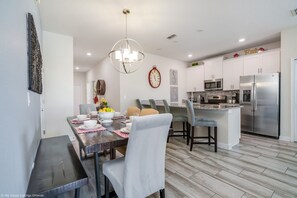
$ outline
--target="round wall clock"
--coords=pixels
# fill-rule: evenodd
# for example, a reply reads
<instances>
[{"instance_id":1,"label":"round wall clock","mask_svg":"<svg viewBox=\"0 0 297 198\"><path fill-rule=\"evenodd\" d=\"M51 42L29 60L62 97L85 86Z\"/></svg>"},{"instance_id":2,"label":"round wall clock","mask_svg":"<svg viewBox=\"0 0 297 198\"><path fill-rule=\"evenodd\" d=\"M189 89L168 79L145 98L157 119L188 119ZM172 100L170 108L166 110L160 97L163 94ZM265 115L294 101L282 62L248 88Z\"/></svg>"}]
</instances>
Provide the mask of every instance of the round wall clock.
<instances>
[{"instance_id":1,"label":"round wall clock","mask_svg":"<svg viewBox=\"0 0 297 198\"><path fill-rule=\"evenodd\" d=\"M156 67L155 65L149 72L148 77L149 83L152 88L158 88L160 86L161 82L161 75L159 71Z\"/></svg>"}]
</instances>

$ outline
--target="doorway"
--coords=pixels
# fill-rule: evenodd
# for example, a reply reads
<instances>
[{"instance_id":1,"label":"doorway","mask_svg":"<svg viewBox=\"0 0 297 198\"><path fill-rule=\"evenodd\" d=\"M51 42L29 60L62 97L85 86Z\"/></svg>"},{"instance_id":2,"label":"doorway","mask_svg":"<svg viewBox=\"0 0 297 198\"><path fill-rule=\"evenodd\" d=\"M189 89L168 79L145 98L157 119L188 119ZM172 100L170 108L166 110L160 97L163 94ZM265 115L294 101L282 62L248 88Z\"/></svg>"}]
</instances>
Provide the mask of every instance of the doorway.
<instances>
[{"instance_id":1,"label":"doorway","mask_svg":"<svg viewBox=\"0 0 297 198\"><path fill-rule=\"evenodd\" d=\"M79 105L82 104L83 104L83 98L82 87L81 85L78 85L74 86L74 115L76 115L80 114L79 109Z\"/></svg>"}]
</instances>

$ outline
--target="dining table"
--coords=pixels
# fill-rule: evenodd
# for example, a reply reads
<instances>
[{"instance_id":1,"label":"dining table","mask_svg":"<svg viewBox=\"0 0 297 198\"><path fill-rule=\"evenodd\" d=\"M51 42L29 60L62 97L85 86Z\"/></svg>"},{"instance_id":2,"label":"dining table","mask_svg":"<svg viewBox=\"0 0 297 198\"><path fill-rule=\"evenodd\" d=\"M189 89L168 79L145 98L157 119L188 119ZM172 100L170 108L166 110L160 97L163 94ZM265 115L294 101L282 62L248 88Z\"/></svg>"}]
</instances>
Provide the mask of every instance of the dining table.
<instances>
[{"instance_id":1,"label":"dining table","mask_svg":"<svg viewBox=\"0 0 297 198\"><path fill-rule=\"evenodd\" d=\"M125 122L127 118L123 117L117 119L113 119L113 122L108 126L104 126L103 130L96 132L91 132L81 133L79 128L84 123L77 122L76 116L67 117L67 121L69 124L77 140L79 145L79 149L81 160L83 160L82 155L82 149L86 156L93 154L94 159L95 173L96 186L97 198L101 198L101 191L100 172L102 172L102 168L99 159L100 155L103 151L110 150L110 159L115 159L116 155L115 148L127 145L128 141L128 136L125 137L116 133L115 132L126 126ZM92 117L89 119L99 119L96 117Z\"/></svg>"}]
</instances>

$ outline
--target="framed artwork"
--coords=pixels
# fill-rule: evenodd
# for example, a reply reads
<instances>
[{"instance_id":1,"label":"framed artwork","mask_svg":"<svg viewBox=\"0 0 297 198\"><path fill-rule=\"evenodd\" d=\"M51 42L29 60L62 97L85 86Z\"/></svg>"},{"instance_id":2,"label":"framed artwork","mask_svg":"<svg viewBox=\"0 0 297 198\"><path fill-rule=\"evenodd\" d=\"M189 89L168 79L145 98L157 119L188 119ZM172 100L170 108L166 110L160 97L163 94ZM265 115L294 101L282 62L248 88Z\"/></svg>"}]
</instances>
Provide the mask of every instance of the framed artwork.
<instances>
[{"instance_id":1,"label":"framed artwork","mask_svg":"<svg viewBox=\"0 0 297 198\"><path fill-rule=\"evenodd\" d=\"M173 103L177 103L178 101L178 87L170 87L170 102Z\"/></svg>"},{"instance_id":2,"label":"framed artwork","mask_svg":"<svg viewBox=\"0 0 297 198\"><path fill-rule=\"evenodd\" d=\"M176 70L170 69L170 85L178 85L178 70Z\"/></svg>"},{"instance_id":3,"label":"framed artwork","mask_svg":"<svg viewBox=\"0 0 297 198\"><path fill-rule=\"evenodd\" d=\"M42 94L42 88L43 90L42 81L42 57L40 47L36 30L33 17L32 14L28 13L27 18L27 27L28 47L28 89L39 94Z\"/></svg>"}]
</instances>

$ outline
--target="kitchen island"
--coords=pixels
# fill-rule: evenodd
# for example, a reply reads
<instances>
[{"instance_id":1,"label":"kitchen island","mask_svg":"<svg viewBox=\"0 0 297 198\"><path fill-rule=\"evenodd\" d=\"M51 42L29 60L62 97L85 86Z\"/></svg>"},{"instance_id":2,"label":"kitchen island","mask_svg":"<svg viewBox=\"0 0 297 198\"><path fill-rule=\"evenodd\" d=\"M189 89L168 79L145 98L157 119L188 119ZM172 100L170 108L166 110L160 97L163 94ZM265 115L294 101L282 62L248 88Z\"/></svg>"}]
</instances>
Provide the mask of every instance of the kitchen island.
<instances>
[{"instance_id":1,"label":"kitchen island","mask_svg":"<svg viewBox=\"0 0 297 198\"><path fill-rule=\"evenodd\" d=\"M218 147L230 150L233 146L238 144L241 134L241 113L240 111L241 107L237 104L232 105L226 104L221 105L199 104L194 104L195 115L199 118L211 119L217 121L218 135ZM186 107L185 104L170 104L170 109L172 114L182 114L187 115ZM207 127L198 127L198 129L195 129L195 133L198 133L199 136L204 136L207 132ZM165 110L163 104L157 104L158 109L161 113ZM143 104L146 107L150 106L146 103Z\"/></svg>"}]
</instances>

